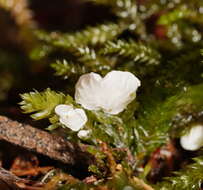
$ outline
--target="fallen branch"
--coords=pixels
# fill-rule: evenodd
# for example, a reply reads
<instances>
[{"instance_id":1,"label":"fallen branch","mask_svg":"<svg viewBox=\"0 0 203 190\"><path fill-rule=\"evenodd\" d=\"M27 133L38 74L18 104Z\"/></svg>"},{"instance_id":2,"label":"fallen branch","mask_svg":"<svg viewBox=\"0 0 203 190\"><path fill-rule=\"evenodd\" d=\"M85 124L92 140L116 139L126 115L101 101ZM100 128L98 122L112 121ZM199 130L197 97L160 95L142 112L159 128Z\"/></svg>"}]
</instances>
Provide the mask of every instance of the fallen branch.
<instances>
[{"instance_id":1,"label":"fallen branch","mask_svg":"<svg viewBox=\"0 0 203 190\"><path fill-rule=\"evenodd\" d=\"M21 185L19 184L26 183L27 183L27 180L21 179L16 176L10 172L0 167L0 188L2 189L3 186L6 189L12 189L17 190L22 188L18 187Z\"/></svg>"},{"instance_id":2,"label":"fallen branch","mask_svg":"<svg viewBox=\"0 0 203 190\"><path fill-rule=\"evenodd\" d=\"M43 190L43 184L37 183L33 186L30 186L33 182L29 180L23 179L18 177L12 173L8 171L1 167L0 168L0 189L3 190L19 190L23 189L30 190Z\"/></svg>"},{"instance_id":3,"label":"fallen branch","mask_svg":"<svg viewBox=\"0 0 203 190\"><path fill-rule=\"evenodd\" d=\"M18 122L14 121L11 120L6 117L0 116L0 140L4 140L11 143L22 147L27 149L47 156L53 159L58 160L64 163L72 165L77 164L77 163L82 164L89 165L93 160L91 155L87 152L85 152L84 147L71 143L63 138L59 136L54 135L42 130L38 129L26 124L22 124Z\"/></svg>"}]
</instances>

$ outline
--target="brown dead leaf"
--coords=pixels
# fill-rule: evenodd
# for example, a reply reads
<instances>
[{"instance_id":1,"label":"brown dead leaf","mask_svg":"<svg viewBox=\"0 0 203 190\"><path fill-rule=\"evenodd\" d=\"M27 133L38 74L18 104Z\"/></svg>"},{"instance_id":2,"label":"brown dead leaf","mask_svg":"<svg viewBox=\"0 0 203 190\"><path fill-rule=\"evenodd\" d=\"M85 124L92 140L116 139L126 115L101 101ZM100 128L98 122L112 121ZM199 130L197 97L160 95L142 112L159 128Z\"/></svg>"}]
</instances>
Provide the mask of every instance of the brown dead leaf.
<instances>
[{"instance_id":1,"label":"brown dead leaf","mask_svg":"<svg viewBox=\"0 0 203 190\"><path fill-rule=\"evenodd\" d=\"M37 157L35 155L31 154L27 154L25 155L16 157L10 169L11 172L17 176L37 176L41 174L45 174L52 169L54 168L49 166L45 167L39 167L39 161Z\"/></svg>"}]
</instances>

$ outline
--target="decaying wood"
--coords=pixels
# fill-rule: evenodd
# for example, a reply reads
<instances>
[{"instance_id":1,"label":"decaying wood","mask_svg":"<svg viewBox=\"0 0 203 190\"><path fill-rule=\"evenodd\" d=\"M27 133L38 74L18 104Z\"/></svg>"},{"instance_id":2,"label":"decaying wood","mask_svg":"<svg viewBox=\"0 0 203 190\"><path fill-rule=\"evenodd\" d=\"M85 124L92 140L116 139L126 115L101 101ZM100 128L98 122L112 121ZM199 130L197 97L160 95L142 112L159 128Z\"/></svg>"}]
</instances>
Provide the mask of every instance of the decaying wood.
<instances>
[{"instance_id":1,"label":"decaying wood","mask_svg":"<svg viewBox=\"0 0 203 190\"><path fill-rule=\"evenodd\" d=\"M0 167L0 189L3 190L44 190L44 187L43 189L44 184L40 183L35 183L34 187L29 185L33 185L33 181L32 181L25 179L20 178L15 175L11 172L4 169L5 168Z\"/></svg>"},{"instance_id":2,"label":"decaying wood","mask_svg":"<svg viewBox=\"0 0 203 190\"><path fill-rule=\"evenodd\" d=\"M0 168L0 188L3 190L3 189L5 190L9 189L7 190L14 190L12 189L16 190L21 189L17 184L24 183L28 181L19 178L10 172L6 170L1 167Z\"/></svg>"},{"instance_id":3,"label":"decaying wood","mask_svg":"<svg viewBox=\"0 0 203 190\"><path fill-rule=\"evenodd\" d=\"M63 138L59 136L54 135L42 130L38 129L26 124L22 124L18 122L14 121L11 120L6 117L0 116L0 139L22 147L27 149L47 156L53 159L61 161L64 163L72 165L79 163L82 164L88 164L92 162L92 156L86 152L84 150L82 146L79 146L69 142Z\"/></svg>"}]
</instances>

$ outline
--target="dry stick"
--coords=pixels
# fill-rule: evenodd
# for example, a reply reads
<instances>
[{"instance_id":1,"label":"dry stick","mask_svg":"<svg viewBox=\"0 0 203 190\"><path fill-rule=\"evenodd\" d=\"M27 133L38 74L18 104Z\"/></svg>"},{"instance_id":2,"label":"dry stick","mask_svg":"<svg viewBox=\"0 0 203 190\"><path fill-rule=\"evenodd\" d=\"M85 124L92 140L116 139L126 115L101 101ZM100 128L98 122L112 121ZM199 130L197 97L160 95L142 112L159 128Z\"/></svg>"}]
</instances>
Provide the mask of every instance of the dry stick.
<instances>
[{"instance_id":1,"label":"dry stick","mask_svg":"<svg viewBox=\"0 0 203 190\"><path fill-rule=\"evenodd\" d=\"M19 190L23 189L30 190L42 190L44 189L42 185L44 184L40 183L36 183L37 186L30 186L25 184L31 184L32 182L32 181L24 179L18 177L12 173L8 171L1 167L0 168L0 189L3 190Z\"/></svg>"},{"instance_id":2,"label":"dry stick","mask_svg":"<svg viewBox=\"0 0 203 190\"><path fill-rule=\"evenodd\" d=\"M16 184L21 183L25 183L28 181L19 178L10 172L0 167L0 183L2 186L3 184L5 188L8 189L13 189L17 190L20 189L18 185Z\"/></svg>"},{"instance_id":3,"label":"dry stick","mask_svg":"<svg viewBox=\"0 0 203 190\"><path fill-rule=\"evenodd\" d=\"M59 136L54 135L42 130L38 129L26 124L22 124L18 122L14 121L11 120L6 117L0 116L0 140L4 140L11 143L22 147L27 149L47 156L53 159L63 162L63 163L73 165L78 163L81 164L88 165L93 162L93 158L92 157L89 153L85 152L83 147L69 142L63 138Z\"/></svg>"}]
</instances>

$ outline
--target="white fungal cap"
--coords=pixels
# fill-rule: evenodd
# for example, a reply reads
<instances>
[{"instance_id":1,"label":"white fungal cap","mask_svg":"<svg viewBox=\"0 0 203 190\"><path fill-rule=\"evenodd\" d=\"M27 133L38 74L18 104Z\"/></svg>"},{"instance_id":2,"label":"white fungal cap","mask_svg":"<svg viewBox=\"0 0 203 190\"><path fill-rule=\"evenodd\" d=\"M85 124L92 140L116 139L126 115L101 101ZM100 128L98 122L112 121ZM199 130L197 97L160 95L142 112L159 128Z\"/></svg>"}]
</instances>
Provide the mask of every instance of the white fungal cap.
<instances>
[{"instance_id":1,"label":"white fungal cap","mask_svg":"<svg viewBox=\"0 0 203 190\"><path fill-rule=\"evenodd\" d=\"M189 133L188 133L184 135L180 138L180 143L182 147L186 150L193 151L197 150L203 146L203 125L196 125L190 129Z\"/></svg>"},{"instance_id":2,"label":"white fungal cap","mask_svg":"<svg viewBox=\"0 0 203 190\"><path fill-rule=\"evenodd\" d=\"M128 104L134 100L136 96L136 92L137 88L141 85L140 80L131 73L130 72L116 71L110 71L103 79L99 74L93 73L85 74L80 77L76 85L75 98L76 102L82 105L85 109L92 110L102 110L107 113L112 114L117 114L121 112L126 108Z\"/></svg>"},{"instance_id":3,"label":"white fungal cap","mask_svg":"<svg viewBox=\"0 0 203 190\"><path fill-rule=\"evenodd\" d=\"M77 135L78 135L79 138L84 139L88 138L90 135L90 130L80 130Z\"/></svg>"},{"instance_id":4,"label":"white fungal cap","mask_svg":"<svg viewBox=\"0 0 203 190\"><path fill-rule=\"evenodd\" d=\"M87 121L87 117L84 110L82 109L75 109L71 106L62 104L55 106L55 112L59 117L59 121L67 127L74 131L78 131L84 126Z\"/></svg>"}]
</instances>

